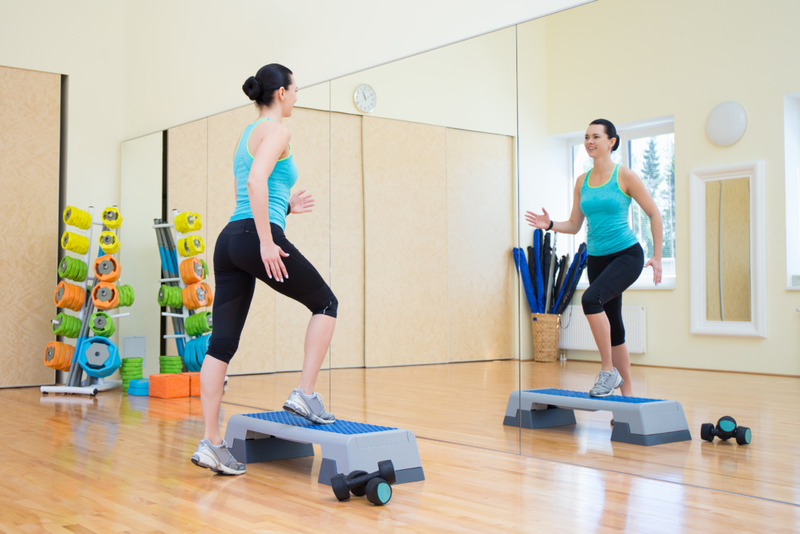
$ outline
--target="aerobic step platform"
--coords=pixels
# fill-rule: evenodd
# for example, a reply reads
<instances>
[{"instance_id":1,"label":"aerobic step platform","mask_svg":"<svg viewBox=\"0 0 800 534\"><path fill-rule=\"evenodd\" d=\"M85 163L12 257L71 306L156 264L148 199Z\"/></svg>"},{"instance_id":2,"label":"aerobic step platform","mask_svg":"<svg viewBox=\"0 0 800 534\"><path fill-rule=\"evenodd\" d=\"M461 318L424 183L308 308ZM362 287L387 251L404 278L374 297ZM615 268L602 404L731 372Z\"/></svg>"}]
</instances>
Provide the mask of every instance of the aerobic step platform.
<instances>
[{"instance_id":1,"label":"aerobic step platform","mask_svg":"<svg viewBox=\"0 0 800 534\"><path fill-rule=\"evenodd\" d=\"M612 411L614 422L611 440L645 446L691 440L691 436L682 407L677 401L618 396L600 397L590 397L589 393L556 389L537 389L512 392L508 402L504 424L531 429L546 428L576 424L574 410L593 411Z\"/></svg>"},{"instance_id":2,"label":"aerobic step platform","mask_svg":"<svg viewBox=\"0 0 800 534\"><path fill-rule=\"evenodd\" d=\"M317 425L285 411L233 415L228 422L225 438L234 457L243 464L310 456L314 455L313 444L320 444L323 458L318 482L329 485L332 477L339 473L348 474L356 469L371 472L378 471L378 461L391 460L395 468L398 484L424 480L424 474L415 436L412 431L340 420L328 425Z\"/></svg>"}]
</instances>

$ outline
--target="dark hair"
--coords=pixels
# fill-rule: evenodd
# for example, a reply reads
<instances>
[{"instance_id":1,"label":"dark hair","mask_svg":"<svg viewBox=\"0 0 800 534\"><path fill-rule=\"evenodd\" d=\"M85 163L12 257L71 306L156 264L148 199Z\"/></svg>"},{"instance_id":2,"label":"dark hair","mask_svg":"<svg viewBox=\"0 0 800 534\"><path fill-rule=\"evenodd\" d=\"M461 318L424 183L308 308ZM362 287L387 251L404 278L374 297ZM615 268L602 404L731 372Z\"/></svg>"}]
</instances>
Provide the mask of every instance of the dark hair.
<instances>
[{"instance_id":1,"label":"dark hair","mask_svg":"<svg viewBox=\"0 0 800 534\"><path fill-rule=\"evenodd\" d=\"M604 126L605 132L610 139L616 139L616 142L612 149L612 152L618 150L620 143L620 137L617 133L614 124L609 121L605 119L596 119L589 124L592 125L600 125Z\"/></svg>"},{"instance_id":2,"label":"dark hair","mask_svg":"<svg viewBox=\"0 0 800 534\"><path fill-rule=\"evenodd\" d=\"M276 63L263 66L257 73L255 77L252 76L247 79L242 87L245 94L258 105L267 106L271 105L273 100L275 91L281 88L288 89L292 82L292 71L286 67Z\"/></svg>"}]
</instances>

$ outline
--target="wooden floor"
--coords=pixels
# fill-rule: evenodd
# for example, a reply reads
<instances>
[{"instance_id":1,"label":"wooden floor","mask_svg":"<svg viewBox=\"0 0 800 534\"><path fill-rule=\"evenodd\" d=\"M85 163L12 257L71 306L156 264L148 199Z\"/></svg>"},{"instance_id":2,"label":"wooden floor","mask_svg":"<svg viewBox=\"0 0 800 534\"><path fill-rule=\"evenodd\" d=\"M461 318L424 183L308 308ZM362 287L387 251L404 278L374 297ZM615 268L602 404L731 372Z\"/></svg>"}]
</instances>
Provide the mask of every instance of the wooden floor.
<instances>
[{"instance_id":1,"label":"wooden floor","mask_svg":"<svg viewBox=\"0 0 800 534\"><path fill-rule=\"evenodd\" d=\"M198 398L167 400L131 397L112 390L93 398L40 395L37 389L0 390L0 421L6 437L0 467L0 533L378 532L800 532L800 422L795 413L800 400L800 379L634 367L634 394L681 401L694 438L691 442L645 447L610 442L609 412L577 413L577 426L534 431L502 426L508 394L516 388L549 387L586 390L593 382L598 365L579 362L540 364L507 361L398 368L339 370L322 374L319 387L337 418L406 428L416 433L427 480L397 486L390 504L378 508L359 498L339 504L329 487L316 483L321 456L251 465L244 477L219 477L188 462L203 431ZM297 380L297 373L231 377L223 403L223 422L233 414L278 409ZM751 446L699 440L699 424L715 420L729 414L754 431Z\"/></svg>"}]
</instances>

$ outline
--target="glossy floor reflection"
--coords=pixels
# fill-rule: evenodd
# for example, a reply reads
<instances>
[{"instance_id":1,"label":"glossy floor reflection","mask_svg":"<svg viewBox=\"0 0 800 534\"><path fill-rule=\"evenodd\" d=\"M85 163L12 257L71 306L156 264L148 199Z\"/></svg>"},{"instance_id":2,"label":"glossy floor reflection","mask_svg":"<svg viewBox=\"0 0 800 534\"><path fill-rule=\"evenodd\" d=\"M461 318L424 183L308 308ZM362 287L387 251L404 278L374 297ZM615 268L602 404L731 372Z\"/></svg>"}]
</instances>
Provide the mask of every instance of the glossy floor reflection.
<instances>
[{"instance_id":1,"label":"glossy floor reflection","mask_svg":"<svg viewBox=\"0 0 800 534\"><path fill-rule=\"evenodd\" d=\"M361 498L339 504L328 487L316 483L321 456L251 465L244 477L219 477L188 462L203 432L198 398L166 400L130 397L117 390L93 398L54 396L41 397L37 389L0 390L0 420L6 436L0 473L0 533L75 532L363 532L400 530L422 532L791 532L800 531L800 506L702 488L705 483L729 491L777 497L795 492L799 461L794 445L799 432L789 412L800 396L799 381L771 377L635 368L636 395L662 397L678 376L685 377L682 401L694 433L701 423L728 412L752 428L755 436L749 448L699 442L652 447L610 444L607 414L580 414L576 428L523 432L523 450L548 460L431 439L434 425L413 423L420 408L411 396L397 398L395 404L412 415L397 416L400 425L416 432L427 480L398 486L386 507L374 507ZM333 373L333 406L350 418L378 422L394 417L384 395L400 394L391 388L379 395L372 392L392 377L392 369L377 369ZM232 377L223 403L223 422L233 414L277 408L297 379L292 374ZM570 362L562 370L558 364L523 364L523 381L533 366L534 376L524 387L566 387L578 389L593 379L596 365ZM458 391L440 392L449 385L440 372L426 367L422 374L402 375L410 368L399 369L397 383L410 379L421 392L438 391L442 398L458 398ZM502 393L479 393L477 385L467 397L468 412ZM469 372L502 381L488 362ZM352 387L362 372L366 394ZM687 383L691 378L706 385L697 393ZM485 420L502 427L502 412ZM504 432L490 429L497 443L503 444ZM336 384L350 392L350 397L341 397Z\"/></svg>"},{"instance_id":2,"label":"glossy floor reflection","mask_svg":"<svg viewBox=\"0 0 800 534\"><path fill-rule=\"evenodd\" d=\"M633 395L641 397L676 400L681 403L693 438L691 442L681 442L648 447L611 442L610 412L576 412L577 425L550 429L522 431L522 453L528 455L749 495L800 504L800 457L795 446L800 438L795 408L800 401L800 378L656 368L633 366ZM586 391L591 388L600 364L582 362L547 363L522 362L522 388L529 389L549 387ZM738 424L752 428L752 444L740 447L734 440L707 442L700 439L700 428L703 423L715 423L723 415L733 416Z\"/></svg>"}]
</instances>

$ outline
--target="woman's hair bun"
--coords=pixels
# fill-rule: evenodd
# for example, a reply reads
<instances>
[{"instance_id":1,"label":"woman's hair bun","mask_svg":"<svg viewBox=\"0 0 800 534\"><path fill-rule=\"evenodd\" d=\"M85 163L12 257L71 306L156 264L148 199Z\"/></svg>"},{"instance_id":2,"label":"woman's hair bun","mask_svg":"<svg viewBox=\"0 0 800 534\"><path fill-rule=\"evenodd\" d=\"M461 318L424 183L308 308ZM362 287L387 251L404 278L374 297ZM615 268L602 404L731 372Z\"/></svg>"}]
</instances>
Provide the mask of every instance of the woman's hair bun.
<instances>
[{"instance_id":1,"label":"woman's hair bun","mask_svg":"<svg viewBox=\"0 0 800 534\"><path fill-rule=\"evenodd\" d=\"M260 106L270 106L274 100L276 91L281 88L288 89L293 82L292 75L292 71L280 64L273 63L266 65L259 70L256 75L248 78L243 85L243 90L246 95Z\"/></svg>"},{"instance_id":2,"label":"woman's hair bun","mask_svg":"<svg viewBox=\"0 0 800 534\"><path fill-rule=\"evenodd\" d=\"M261 94L261 87L258 81L255 77L251 76L245 82L242 88L244 92L250 99L254 101L258 99Z\"/></svg>"}]
</instances>

